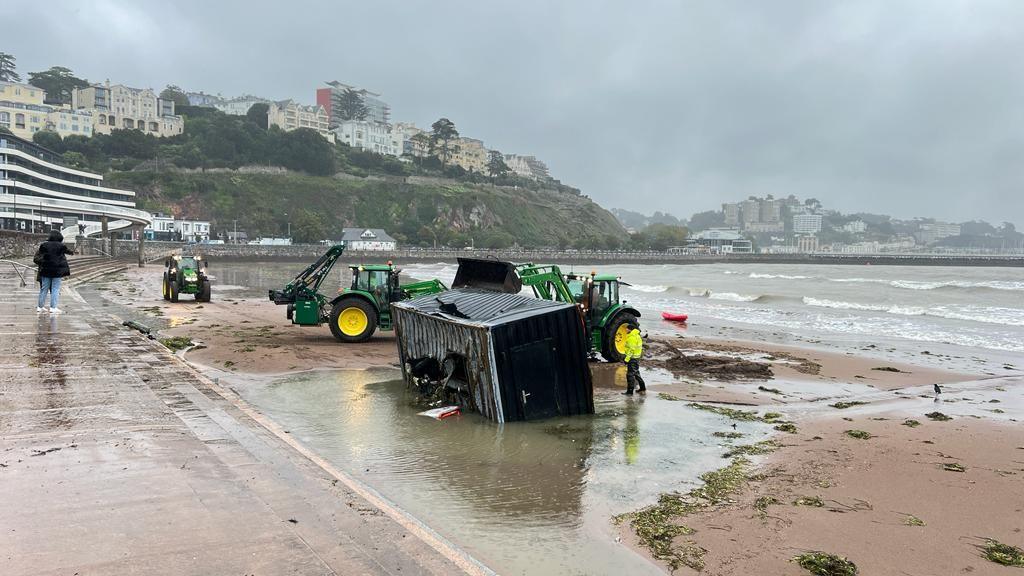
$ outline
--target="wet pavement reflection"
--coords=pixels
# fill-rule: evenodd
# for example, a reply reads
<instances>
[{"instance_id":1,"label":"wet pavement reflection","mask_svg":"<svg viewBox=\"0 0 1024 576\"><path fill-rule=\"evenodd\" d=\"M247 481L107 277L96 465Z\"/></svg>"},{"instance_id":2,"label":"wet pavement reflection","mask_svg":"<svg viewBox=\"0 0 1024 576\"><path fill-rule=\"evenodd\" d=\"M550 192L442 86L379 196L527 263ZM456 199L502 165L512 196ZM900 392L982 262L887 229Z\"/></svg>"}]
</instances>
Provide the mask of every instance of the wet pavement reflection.
<instances>
[{"instance_id":1,"label":"wet pavement reflection","mask_svg":"<svg viewBox=\"0 0 1024 576\"><path fill-rule=\"evenodd\" d=\"M596 415L497 425L473 413L440 421L421 416L397 371L383 369L366 371L308 372L268 382L237 384L238 393L288 429L292 435L341 468L358 477L502 574L659 574L658 568L614 540L617 534L610 518L653 502L661 492L691 489L701 473L722 466L722 445L710 433L732 429L733 421L655 396L624 398L617 387L599 387L595 394ZM756 440L767 434L767 426L739 422L738 429Z\"/></svg>"}]
</instances>

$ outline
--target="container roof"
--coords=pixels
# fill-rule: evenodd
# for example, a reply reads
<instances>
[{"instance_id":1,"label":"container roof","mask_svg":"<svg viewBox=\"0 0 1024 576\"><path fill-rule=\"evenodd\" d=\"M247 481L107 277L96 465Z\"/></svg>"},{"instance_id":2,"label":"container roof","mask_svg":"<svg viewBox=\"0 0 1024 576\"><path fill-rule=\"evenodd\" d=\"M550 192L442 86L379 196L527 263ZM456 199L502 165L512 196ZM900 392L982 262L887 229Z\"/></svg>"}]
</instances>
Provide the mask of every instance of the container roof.
<instances>
[{"instance_id":1,"label":"container roof","mask_svg":"<svg viewBox=\"0 0 1024 576\"><path fill-rule=\"evenodd\" d=\"M509 320L575 306L570 304L539 299L534 297L469 288L445 291L441 293L396 303L394 307L417 311L425 314L442 316L450 319L467 321L489 325L501 324Z\"/></svg>"}]
</instances>

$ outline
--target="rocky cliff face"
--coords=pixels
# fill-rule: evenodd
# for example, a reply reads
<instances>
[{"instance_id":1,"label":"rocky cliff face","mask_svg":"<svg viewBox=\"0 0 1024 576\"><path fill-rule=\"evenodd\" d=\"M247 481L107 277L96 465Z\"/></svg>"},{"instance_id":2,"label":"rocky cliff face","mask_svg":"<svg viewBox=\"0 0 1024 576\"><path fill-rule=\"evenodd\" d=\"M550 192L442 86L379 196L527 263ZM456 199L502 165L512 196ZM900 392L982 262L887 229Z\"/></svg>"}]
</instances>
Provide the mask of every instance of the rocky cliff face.
<instances>
[{"instance_id":1,"label":"rocky cliff face","mask_svg":"<svg viewBox=\"0 0 1024 576\"><path fill-rule=\"evenodd\" d=\"M483 246L489 243L498 248L515 242L524 246L586 246L603 247L625 238L625 231L613 216L588 198L553 190L538 191L452 182L411 183L401 180L358 180L308 176L296 174L180 173L142 171L107 175L109 184L137 191L140 207L187 217L213 220L216 231L232 225L233 220L252 237L282 235L290 221L294 237L299 240L338 238L343 226L384 228L405 244L456 244L472 240Z\"/></svg>"}]
</instances>

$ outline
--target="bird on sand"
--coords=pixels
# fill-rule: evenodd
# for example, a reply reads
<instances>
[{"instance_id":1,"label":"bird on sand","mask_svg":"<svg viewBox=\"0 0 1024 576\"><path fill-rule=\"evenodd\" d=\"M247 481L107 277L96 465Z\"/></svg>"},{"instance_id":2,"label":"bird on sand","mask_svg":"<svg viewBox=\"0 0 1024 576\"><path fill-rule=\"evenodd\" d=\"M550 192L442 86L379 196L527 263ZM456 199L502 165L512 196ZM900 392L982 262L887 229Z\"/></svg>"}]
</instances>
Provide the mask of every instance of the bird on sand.
<instances>
[{"instance_id":1,"label":"bird on sand","mask_svg":"<svg viewBox=\"0 0 1024 576\"><path fill-rule=\"evenodd\" d=\"M942 394L941 393L941 389L939 385L937 384L933 384L933 388L936 395Z\"/></svg>"}]
</instances>

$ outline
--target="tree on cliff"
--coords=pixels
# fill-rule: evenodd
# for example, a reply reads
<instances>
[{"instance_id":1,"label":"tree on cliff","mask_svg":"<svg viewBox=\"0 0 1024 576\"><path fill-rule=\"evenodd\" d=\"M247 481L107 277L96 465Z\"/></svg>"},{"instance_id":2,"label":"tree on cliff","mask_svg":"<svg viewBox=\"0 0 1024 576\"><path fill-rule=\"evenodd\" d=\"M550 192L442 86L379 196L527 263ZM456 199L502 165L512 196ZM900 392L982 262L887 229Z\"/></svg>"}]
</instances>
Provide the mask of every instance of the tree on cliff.
<instances>
[{"instance_id":1,"label":"tree on cliff","mask_svg":"<svg viewBox=\"0 0 1024 576\"><path fill-rule=\"evenodd\" d=\"M451 155L458 152L459 147L451 142L459 138L459 134L453 122L446 118L441 118L431 125L432 131L430 137L430 153L438 157L441 162L442 170L446 167L448 160L450 160Z\"/></svg>"},{"instance_id":2,"label":"tree on cliff","mask_svg":"<svg viewBox=\"0 0 1024 576\"><path fill-rule=\"evenodd\" d=\"M176 85L168 85L164 90L160 92L159 97L163 99L173 101L176 109L190 105L188 98L184 91Z\"/></svg>"},{"instance_id":3,"label":"tree on cliff","mask_svg":"<svg viewBox=\"0 0 1024 576\"><path fill-rule=\"evenodd\" d=\"M11 82L21 82L21 77L16 71L16 57L8 53L0 52L0 81Z\"/></svg>"},{"instance_id":4,"label":"tree on cliff","mask_svg":"<svg viewBox=\"0 0 1024 576\"><path fill-rule=\"evenodd\" d=\"M343 120L364 120L367 118L369 111L363 100L363 96L351 88L346 88L340 98L336 115Z\"/></svg>"},{"instance_id":5,"label":"tree on cliff","mask_svg":"<svg viewBox=\"0 0 1024 576\"><path fill-rule=\"evenodd\" d=\"M251 121L264 130L268 129L268 123L269 105L265 103L256 103L251 105L246 114L247 119Z\"/></svg>"},{"instance_id":6,"label":"tree on cliff","mask_svg":"<svg viewBox=\"0 0 1024 576\"><path fill-rule=\"evenodd\" d=\"M504 161L502 153L496 150L491 150L489 153L489 158L487 166L487 170L493 180L499 176L503 176L510 172L510 168Z\"/></svg>"},{"instance_id":7,"label":"tree on cliff","mask_svg":"<svg viewBox=\"0 0 1024 576\"><path fill-rule=\"evenodd\" d=\"M56 66L42 72L32 72L28 74L30 84L44 90L46 97L45 101L49 103L68 104L72 103L72 94L75 89L87 88L89 84L87 80L76 77L69 68Z\"/></svg>"}]
</instances>

